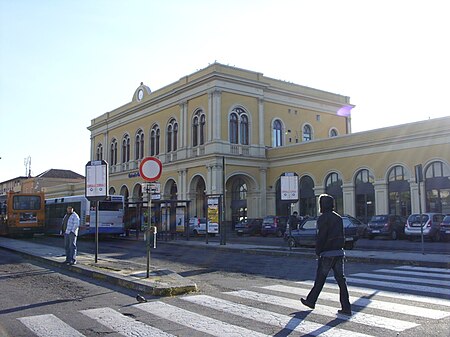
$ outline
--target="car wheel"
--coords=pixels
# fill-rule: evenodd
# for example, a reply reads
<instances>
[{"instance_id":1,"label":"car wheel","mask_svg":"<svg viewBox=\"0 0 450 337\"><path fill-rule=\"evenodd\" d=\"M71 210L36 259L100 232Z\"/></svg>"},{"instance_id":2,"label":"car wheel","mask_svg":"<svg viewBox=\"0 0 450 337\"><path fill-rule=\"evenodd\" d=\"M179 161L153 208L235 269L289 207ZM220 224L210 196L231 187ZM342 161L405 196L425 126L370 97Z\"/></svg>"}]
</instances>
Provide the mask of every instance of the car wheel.
<instances>
[{"instance_id":1,"label":"car wheel","mask_svg":"<svg viewBox=\"0 0 450 337\"><path fill-rule=\"evenodd\" d=\"M354 242L352 241L353 242L349 242L345 244L345 249L352 250L354 247Z\"/></svg>"},{"instance_id":2,"label":"car wheel","mask_svg":"<svg viewBox=\"0 0 450 337\"><path fill-rule=\"evenodd\" d=\"M393 240L397 240L398 238L398 234L396 230L392 230L391 235L391 239Z\"/></svg>"},{"instance_id":3,"label":"car wheel","mask_svg":"<svg viewBox=\"0 0 450 337\"><path fill-rule=\"evenodd\" d=\"M287 241L287 243L290 248L293 248L297 246L295 239L291 237L291 239L290 237Z\"/></svg>"}]
</instances>

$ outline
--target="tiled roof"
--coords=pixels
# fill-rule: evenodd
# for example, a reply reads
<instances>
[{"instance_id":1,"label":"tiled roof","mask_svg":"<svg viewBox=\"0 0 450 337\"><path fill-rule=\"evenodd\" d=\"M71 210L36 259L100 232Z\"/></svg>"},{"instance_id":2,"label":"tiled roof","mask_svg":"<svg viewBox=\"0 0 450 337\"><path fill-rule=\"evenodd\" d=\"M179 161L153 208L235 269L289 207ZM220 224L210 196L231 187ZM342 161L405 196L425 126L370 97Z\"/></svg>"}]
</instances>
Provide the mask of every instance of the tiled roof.
<instances>
[{"instance_id":1,"label":"tiled roof","mask_svg":"<svg viewBox=\"0 0 450 337\"><path fill-rule=\"evenodd\" d=\"M50 178L71 179L84 179L84 176L81 175L70 170L52 169L50 169L36 176L36 178Z\"/></svg>"}]
</instances>

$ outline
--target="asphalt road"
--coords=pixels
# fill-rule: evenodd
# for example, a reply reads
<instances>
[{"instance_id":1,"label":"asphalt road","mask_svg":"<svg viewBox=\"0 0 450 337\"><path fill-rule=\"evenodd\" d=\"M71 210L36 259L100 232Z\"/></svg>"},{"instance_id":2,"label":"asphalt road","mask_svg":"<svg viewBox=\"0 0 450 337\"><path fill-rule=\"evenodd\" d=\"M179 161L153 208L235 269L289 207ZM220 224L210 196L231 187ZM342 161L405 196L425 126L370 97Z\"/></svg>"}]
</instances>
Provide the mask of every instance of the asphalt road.
<instances>
[{"instance_id":1,"label":"asphalt road","mask_svg":"<svg viewBox=\"0 0 450 337\"><path fill-rule=\"evenodd\" d=\"M200 289L199 294L165 298L148 298L150 307L136 307L135 293L84 278L79 275L42 265L3 251L0 269L0 304L0 336L30 336L30 330L23 323L39 315L52 315L85 336L115 336L120 327L105 327L85 314L85 310L113 310L121 314L120 319L131 318L131 323L122 323L126 330L131 330L134 323L141 322L177 336L194 336L225 335L223 323L235 325L252 331L239 335L255 335L261 333L272 336L301 336L305 334L303 328L308 327L315 333L322 333L334 336L339 332L349 335L366 334L374 336L432 336L447 337L450 330L450 307L435 302L443 297L413 286L434 278L441 279L439 272L434 271L406 282L398 282L394 285L381 287L368 284L359 285L364 291L352 286L350 293L353 298L355 316L365 322L353 322L334 316L338 306L338 295L335 290L325 289L317 306L312 312L298 304L299 292L310 290L309 282L314 278L316 261L312 259L301 259L236 253L228 251L192 249L187 247L168 245L162 242L152 253L152 264L172 270L194 281ZM111 239L100 241L99 254L114 254L118 257L145 264L145 245L143 241ZM390 265L372 265L365 263L347 263L346 274L351 278L358 274L371 275L380 274L388 278L397 267ZM369 324L370 317L376 325L390 319L389 324L408 324L413 326L393 331L392 325L387 328ZM79 241L79 251L92 252L95 248L92 240L83 239ZM39 237L32 241L54 245L62 245L62 238ZM420 312L432 309L431 317L422 316ZM443 315L440 319L434 318L436 313ZM398 308L404 308L408 312L398 312ZM271 241L277 238L259 238ZM233 315L229 310L238 310ZM217 320L212 323L208 319Z\"/></svg>"}]
</instances>

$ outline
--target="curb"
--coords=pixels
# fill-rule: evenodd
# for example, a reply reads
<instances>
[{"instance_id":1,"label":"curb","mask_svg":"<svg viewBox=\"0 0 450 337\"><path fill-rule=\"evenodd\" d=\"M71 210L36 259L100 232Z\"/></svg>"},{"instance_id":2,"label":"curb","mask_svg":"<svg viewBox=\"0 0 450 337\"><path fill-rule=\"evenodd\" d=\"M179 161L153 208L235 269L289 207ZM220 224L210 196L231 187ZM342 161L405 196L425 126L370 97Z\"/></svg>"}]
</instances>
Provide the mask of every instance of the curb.
<instances>
[{"instance_id":1,"label":"curb","mask_svg":"<svg viewBox=\"0 0 450 337\"><path fill-rule=\"evenodd\" d=\"M292 258L301 258L317 259L316 255L307 251L300 251L297 249L289 250L288 248L284 249L280 247L268 248L238 248L228 247L225 245L206 245L189 245L190 248L201 249L220 249L232 252L251 254L257 255L276 256ZM351 256L351 251L347 251L346 260L352 262L366 263L383 264L405 265L425 267L429 267L450 269L450 262L442 261L443 262L431 261L410 260L394 258L387 258L367 256ZM174 242L166 242L164 243L175 245L184 245Z\"/></svg>"},{"instance_id":2,"label":"curb","mask_svg":"<svg viewBox=\"0 0 450 337\"><path fill-rule=\"evenodd\" d=\"M114 272L109 271L104 267L83 264L67 265L53 259L35 255L30 253L3 246L0 248L15 252L30 259L38 261L63 269L69 270L78 274L102 281L141 293L157 296L172 296L194 292L198 292L197 284L188 282L182 277L175 273L170 271L165 271L162 273L159 271L154 271L150 274L160 279L152 281L145 279L138 275L134 276L127 276ZM169 285L160 278L164 275L171 282L179 284Z\"/></svg>"}]
</instances>

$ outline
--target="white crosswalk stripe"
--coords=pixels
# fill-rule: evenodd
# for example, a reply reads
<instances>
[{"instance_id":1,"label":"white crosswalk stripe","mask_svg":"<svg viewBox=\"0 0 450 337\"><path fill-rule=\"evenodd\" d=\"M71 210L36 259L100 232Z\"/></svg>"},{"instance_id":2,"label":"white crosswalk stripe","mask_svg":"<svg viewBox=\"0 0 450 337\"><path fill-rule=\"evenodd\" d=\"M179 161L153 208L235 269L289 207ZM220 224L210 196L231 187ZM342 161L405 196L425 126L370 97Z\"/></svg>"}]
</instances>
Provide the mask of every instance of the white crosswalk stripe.
<instances>
[{"instance_id":1,"label":"white crosswalk stripe","mask_svg":"<svg viewBox=\"0 0 450 337\"><path fill-rule=\"evenodd\" d=\"M85 315L97 321L101 324L119 333L124 336L128 336L133 337L137 336L144 337L174 337L174 335L165 332L141 322L137 321L122 314L110 308L99 308L80 311Z\"/></svg>"},{"instance_id":2,"label":"white crosswalk stripe","mask_svg":"<svg viewBox=\"0 0 450 337\"><path fill-rule=\"evenodd\" d=\"M172 305L159 301L149 302L135 305L140 309L163 318L170 317L170 320L177 323L199 331L205 332L214 336L224 337L239 336L268 336L245 328L230 324L202 315L185 310Z\"/></svg>"},{"instance_id":3,"label":"white crosswalk stripe","mask_svg":"<svg viewBox=\"0 0 450 337\"><path fill-rule=\"evenodd\" d=\"M317 314L330 317L337 317L340 319L350 321L356 323L387 329L400 332L417 326L419 325L415 323L379 316L356 312L350 317L345 315L335 314L338 308L321 305L314 309L314 314ZM296 310L304 310L305 308L302 303L298 300L289 299L284 297L275 296L266 294L242 290L241 291L229 292L228 294L239 297L290 308Z\"/></svg>"},{"instance_id":4,"label":"white crosswalk stripe","mask_svg":"<svg viewBox=\"0 0 450 337\"><path fill-rule=\"evenodd\" d=\"M450 313L448 312L426 308L422 308L418 311L416 306L405 305L395 302L382 301L371 298L351 296L349 298L353 306L364 307L393 312L420 317L435 318L443 318L449 316ZM305 297L309 293L309 289L280 285L265 286L264 289L267 289L276 291ZM330 293L323 290L320 295L319 299L328 301L339 302L339 295L335 293Z\"/></svg>"},{"instance_id":5,"label":"white crosswalk stripe","mask_svg":"<svg viewBox=\"0 0 450 337\"><path fill-rule=\"evenodd\" d=\"M181 299L197 304L236 315L240 317L244 317L262 323L272 325L279 328L291 330L305 334L326 336L333 336L337 337L342 336L347 336L351 333L352 336L358 337L369 336L362 333L354 332L330 326L307 321L293 317L245 305L240 304L206 295L196 295L194 296L184 297Z\"/></svg>"},{"instance_id":6,"label":"white crosswalk stripe","mask_svg":"<svg viewBox=\"0 0 450 337\"><path fill-rule=\"evenodd\" d=\"M349 289L353 312L351 317L336 313L340 307L338 288L331 277L324 287L314 310L304 307L298 299L308 294L314 282L304 281L255 287L250 290L227 291L214 296L195 294L172 299L150 301L145 303L133 304L131 308L145 312L145 320L132 318L108 307L83 310L79 312L97 324L123 336L152 336L161 337L195 335L193 331L214 336L232 337L253 336L257 337L273 335L273 331L285 330L315 336L360 336L402 334L407 330L416 328L431 320L450 319L450 299L448 295L450 270L409 266L401 266L388 269L378 269L368 273L357 273L349 276ZM64 336L83 337L82 333L53 314L17 318L38 337L49 337ZM167 332L169 324L174 323L178 325Z\"/></svg>"},{"instance_id":7,"label":"white crosswalk stripe","mask_svg":"<svg viewBox=\"0 0 450 337\"><path fill-rule=\"evenodd\" d=\"M72 337L84 337L84 335L78 332L78 331L67 324L54 315L52 314L44 314L46 315L41 315L18 318L24 325L39 337L59 337L63 336Z\"/></svg>"}]
</instances>

